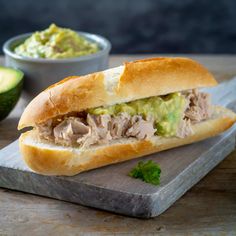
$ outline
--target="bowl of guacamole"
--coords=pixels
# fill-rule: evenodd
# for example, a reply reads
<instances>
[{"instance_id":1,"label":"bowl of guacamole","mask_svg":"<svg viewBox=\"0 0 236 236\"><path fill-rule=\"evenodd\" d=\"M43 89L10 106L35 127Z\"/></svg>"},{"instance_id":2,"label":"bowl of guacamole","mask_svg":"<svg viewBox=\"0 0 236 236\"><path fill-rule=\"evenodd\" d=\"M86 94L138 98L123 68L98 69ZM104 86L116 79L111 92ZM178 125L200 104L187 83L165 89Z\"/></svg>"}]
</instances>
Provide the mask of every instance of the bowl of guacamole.
<instances>
[{"instance_id":1,"label":"bowl of guacamole","mask_svg":"<svg viewBox=\"0 0 236 236\"><path fill-rule=\"evenodd\" d=\"M85 32L77 31L68 28L60 27L52 23L48 28L38 31L17 36L10 39L2 46L6 57L6 64L7 66L19 69L24 72L25 76L24 91L28 94L30 98L36 95L50 85L57 82L66 77L73 75L82 75L101 70L107 69L108 65L108 58L111 47L110 42L105 38L101 36Z\"/></svg>"}]
</instances>

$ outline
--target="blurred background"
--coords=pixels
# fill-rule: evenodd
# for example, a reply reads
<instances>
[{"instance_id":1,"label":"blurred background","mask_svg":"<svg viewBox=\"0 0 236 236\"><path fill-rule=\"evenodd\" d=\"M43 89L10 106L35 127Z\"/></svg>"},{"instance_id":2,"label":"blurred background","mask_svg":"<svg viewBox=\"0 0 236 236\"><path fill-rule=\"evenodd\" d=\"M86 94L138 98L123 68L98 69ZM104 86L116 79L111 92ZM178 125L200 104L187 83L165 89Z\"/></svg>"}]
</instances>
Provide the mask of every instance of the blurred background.
<instances>
[{"instance_id":1,"label":"blurred background","mask_svg":"<svg viewBox=\"0 0 236 236\"><path fill-rule=\"evenodd\" d=\"M59 26L68 27L75 30L85 31L102 35L108 38L112 43L112 54L118 54L159 53L174 53L231 54L236 53L236 1L232 0L184 0L180 1L172 0L81 0L42 0L38 1L30 0L22 0L18 1L8 0L0 0L1 11L0 16L0 45L9 38L18 34L44 29L48 27L50 23L55 23Z\"/></svg>"}]
</instances>

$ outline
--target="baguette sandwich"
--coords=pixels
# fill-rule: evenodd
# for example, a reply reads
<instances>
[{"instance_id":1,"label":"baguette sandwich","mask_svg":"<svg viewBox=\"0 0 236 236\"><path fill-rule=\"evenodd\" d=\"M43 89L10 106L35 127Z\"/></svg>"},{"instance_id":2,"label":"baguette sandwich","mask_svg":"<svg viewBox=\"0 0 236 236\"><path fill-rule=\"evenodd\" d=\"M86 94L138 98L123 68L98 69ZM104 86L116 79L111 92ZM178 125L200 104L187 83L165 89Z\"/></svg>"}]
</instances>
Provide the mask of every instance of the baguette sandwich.
<instances>
[{"instance_id":1,"label":"baguette sandwich","mask_svg":"<svg viewBox=\"0 0 236 236\"><path fill-rule=\"evenodd\" d=\"M26 127L34 127L29 131L23 133L20 138L20 150L25 161L30 168L36 172L47 175L65 175L70 176L91 169L128 160L175 147L195 142L219 134L232 126L236 120L236 114L226 108L211 105L209 94L200 92L198 88L216 86L217 82L209 71L197 62L186 58L152 58L126 63L122 66L83 76L73 76L65 79L51 86L32 100L23 113L19 122L18 129L22 129Z\"/></svg>"}]
</instances>

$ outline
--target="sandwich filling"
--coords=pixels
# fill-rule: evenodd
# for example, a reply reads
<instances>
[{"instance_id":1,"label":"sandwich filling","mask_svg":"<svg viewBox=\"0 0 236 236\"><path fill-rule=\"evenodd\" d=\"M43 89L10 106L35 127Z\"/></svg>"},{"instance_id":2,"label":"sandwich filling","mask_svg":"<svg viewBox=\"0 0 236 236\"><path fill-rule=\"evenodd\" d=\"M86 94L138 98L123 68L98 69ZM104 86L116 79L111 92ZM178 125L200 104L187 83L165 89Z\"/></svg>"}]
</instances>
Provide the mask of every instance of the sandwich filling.
<instances>
[{"instance_id":1,"label":"sandwich filling","mask_svg":"<svg viewBox=\"0 0 236 236\"><path fill-rule=\"evenodd\" d=\"M71 113L67 115L55 118L47 121L36 126L40 138L48 140L60 145L69 146L77 146L85 148L92 145L108 143L113 140L117 140L123 138L134 138L139 140L148 139L155 135L162 137L176 137L183 138L193 134L192 124L205 120L211 117L211 110L209 94L200 92L196 89L174 93L163 96L159 96L141 99L127 103L117 104L111 106L94 108L80 113Z\"/></svg>"}]
</instances>

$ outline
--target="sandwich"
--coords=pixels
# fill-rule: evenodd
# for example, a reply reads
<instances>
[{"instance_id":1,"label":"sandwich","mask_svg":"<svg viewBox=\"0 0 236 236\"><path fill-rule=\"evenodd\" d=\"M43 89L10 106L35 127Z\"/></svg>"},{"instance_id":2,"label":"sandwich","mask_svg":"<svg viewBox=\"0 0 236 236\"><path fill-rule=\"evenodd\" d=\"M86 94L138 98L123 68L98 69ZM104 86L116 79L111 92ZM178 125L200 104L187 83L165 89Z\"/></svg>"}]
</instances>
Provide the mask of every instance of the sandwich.
<instances>
[{"instance_id":1,"label":"sandwich","mask_svg":"<svg viewBox=\"0 0 236 236\"><path fill-rule=\"evenodd\" d=\"M17 129L32 128L21 135L19 140L20 150L27 165L35 172L46 175L62 175L71 176L84 171L132 159L179 146L188 144L214 136L230 128L236 120L236 114L230 110L223 107L211 105L210 95L199 90L203 87L217 86L217 82L209 71L197 62L186 58L152 58L125 63L121 66L83 76L75 76L69 77L51 86L42 92L31 101L22 114Z\"/></svg>"}]
</instances>

